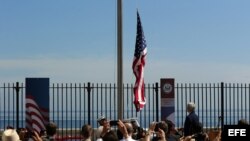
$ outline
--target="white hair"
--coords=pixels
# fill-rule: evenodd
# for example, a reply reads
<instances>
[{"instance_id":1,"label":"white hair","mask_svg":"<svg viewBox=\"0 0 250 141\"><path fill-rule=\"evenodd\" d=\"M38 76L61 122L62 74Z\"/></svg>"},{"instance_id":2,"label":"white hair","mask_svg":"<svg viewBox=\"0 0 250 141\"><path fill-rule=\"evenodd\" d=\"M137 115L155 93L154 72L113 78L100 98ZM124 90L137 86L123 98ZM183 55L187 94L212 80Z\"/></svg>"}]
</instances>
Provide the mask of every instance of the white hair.
<instances>
[{"instance_id":1,"label":"white hair","mask_svg":"<svg viewBox=\"0 0 250 141\"><path fill-rule=\"evenodd\" d=\"M190 112L195 110L195 104L193 102L189 102L187 105L188 112L189 110Z\"/></svg>"}]
</instances>

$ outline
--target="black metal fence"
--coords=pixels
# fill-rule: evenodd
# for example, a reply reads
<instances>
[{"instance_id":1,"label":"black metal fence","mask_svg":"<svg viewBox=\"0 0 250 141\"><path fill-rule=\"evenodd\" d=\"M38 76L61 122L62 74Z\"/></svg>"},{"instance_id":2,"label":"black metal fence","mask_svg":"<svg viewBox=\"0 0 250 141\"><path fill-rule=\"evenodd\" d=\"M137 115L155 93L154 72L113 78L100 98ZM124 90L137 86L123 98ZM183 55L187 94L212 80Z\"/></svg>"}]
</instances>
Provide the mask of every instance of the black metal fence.
<instances>
[{"instance_id":1,"label":"black metal fence","mask_svg":"<svg viewBox=\"0 0 250 141\"><path fill-rule=\"evenodd\" d=\"M236 124L239 119L245 119L250 121L250 84L220 83L207 84L175 83L175 119L176 127L183 127L186 114L186 104L192 100L196 105L196 110L204 127L213 128L223 127L224 124ZM90 124L94 127L97 127L97 119L99 115L104 115L109 119L117 119L117 94L116 90L117 86L114 84L101 84L83 83L79 84L73 83L68 83L64 84L52 84L50 87L50 120L54 122L62 129L68 129L65 134L73 134L74 129L80 129L83 124ZM4 129L8 126L19 127L25 127L25 87L23 83L5 83L0 89L0 129ZM145 106L141 112L136 112L133 103L133 84L123 84L124 102L124 109L123 118L137 118L143 128L147 128L151 122L160 120L161 115L160 108L161 104L160 93L160 88L157 83L145 85L146 101L147 101Z\"/></svg>"}]
</instances>

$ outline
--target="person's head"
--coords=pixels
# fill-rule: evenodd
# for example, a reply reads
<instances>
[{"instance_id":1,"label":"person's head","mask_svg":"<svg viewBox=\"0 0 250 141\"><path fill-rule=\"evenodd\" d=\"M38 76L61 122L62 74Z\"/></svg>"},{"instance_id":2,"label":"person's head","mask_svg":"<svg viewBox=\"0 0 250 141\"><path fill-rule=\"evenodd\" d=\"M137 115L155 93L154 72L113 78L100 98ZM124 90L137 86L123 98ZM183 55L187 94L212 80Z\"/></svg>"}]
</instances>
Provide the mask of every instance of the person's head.
<instances>
[{"instance_id":1,"label":"person's head","mask_svg":"<svg viewBox=\"0 0 250 141\"><path fill-rule=\"evenodd\" d=\"M166 119L165 122L167 123L168 127L168 133L170 133L170 131L174 130L175 126L173 122L170 120Z\"/></svg>"},{"instance_id":2,"label":"person's head","mask_svg":"<svg viewBox=\"0 0 250 141\"><path fill-rule=\"evenodd\" d=\"M2 141L19 141L20 139L18 134L15 129L7 129L3 132L2 137Z\"/></svg>"},{"instance_id":3,"label":"person's head","mask_svg":"<svg viewBox=\"0 0 250 141\"><path fill-rule=\"evenodd\" d=\"M132 121L131 122L131 123L134 129L138 128L139 126L138 122L134 120Z\"/></svg>"},{"instance_id":4,"label":"person's head","mask_svg":"<svg viewBox=\"0 0 250 141\"><path fill-rule=\"evenodd\" d=\"M55 123L51 122L47 124L46 127L46 132L48 136L54 136L56 133L57 127Z\"/></svg>"},{"instance_id":5,"label":"person's head","mask_svg":"<svg viewBox=\"0 0 250 141\"><path fill-rule=\"evenodd\" d=\"M129 122L125 122L124 124L126 127L127 131L129 135L132 135L133 131L134 131L133 128L132 124Z\"/></svg>"},{"instance_id":6,"label":"person's head","mask_svg":"<svg viewBox=\"0 0 250 141\"><path fill-rule=\"evenodd\" d=\"M97 120L100 126L103 126L104 122L108 120L104 117L106 116L101 115Z\"/></svg>"},{"instance_id":7,"label":"person's head","mask_svg":"<svg viewBox=\"0 0 250 141\"><path fill-rule=\"evenodd\" d=\"M187 105L187 112L191 113L192 112L195 110L195 104L193 102L189 102Z\"/></svg>"},{"instance_id":8,"label":"person's head","mask_svg":"<svg viewBox=\"0 0 250 141\"><path fill-rule=\"evenodd\" d=\"M162 130L166 133L168 132L169 128L168 129L168 125L165 121L161 121L157 123L155 128L160 128ZM157 130L158 129L156 129L156 130Z\"/></svg>"},{"instance_id":9,"label":"person's head","mask_svg":"<svg viewBox=\"0 0 250 141\"><path fill-rule=\"evenodd\" d=\"M93 130L91 126L87 124L85 124L84 126L83 124L81 131L81 135L85 138L89 138L91 135Z\"/></svg>"},{"instance_id":10,"label":"person's head","mask_svg":"<svg viewBox=\"0 0 250 141\"><path fill-rule=\"evenodd\" d=\"M165 137L167 137L168 129L169 131L167 123L164 121L159 121L161 122L157 122L155 127L156 137L155 136L153 140L160 140L161 139L160 130L158 129L160 129L165 133Z\"/></svg>"},{"instance_id":11,"label":"person's head","mask_svg":"<svg viewBox=\"0 0 250 141\"><path fill-rule=\"evenodd\" d=\"M28 131L26 128L19 128L18 127L17 132L19 136L20 140L23 140L21 141L25 140L26 137L27 139Z\"/></svg>"},{"instance_id":12,"label":"person's head","mask_svg":"<svg viewBox=\"0 0 250 141\"><path fill-rule=\"evenodd\" d=\"M105 141L119 141L117 134L112 130L108 132L103 136L102 140Z\"/></svg>"},{"instance_id":13,"label":"person's head","mask_svg":"<svg viewBox=\"0 0 250 141\"><path fill-rule=\"evenodd\" d=\"M241 119L238 121L238 125L248 125L250 124L246 121L248 120L242 119Z\"/></svg>"}]
</instances>

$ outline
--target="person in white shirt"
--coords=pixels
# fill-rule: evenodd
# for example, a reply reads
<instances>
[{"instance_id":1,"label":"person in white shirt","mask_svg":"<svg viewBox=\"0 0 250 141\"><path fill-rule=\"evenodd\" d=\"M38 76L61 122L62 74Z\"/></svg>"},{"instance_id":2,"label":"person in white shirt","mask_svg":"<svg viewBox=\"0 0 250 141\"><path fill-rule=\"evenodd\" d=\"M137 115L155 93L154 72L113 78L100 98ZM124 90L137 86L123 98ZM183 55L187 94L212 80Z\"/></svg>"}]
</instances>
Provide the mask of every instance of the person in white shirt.
<instances>
[{"instance_id":1,"label":"person in white shirt","mask_svg":"<svg viewBox=\"0 0 250 141\"><path fill-rule=\"evenodd\" d=\"M108 121L107 120L105 116L101 115L97 120L97 121L99 125L99 127L97 129L95 136L96 139L100 138L101 132L102 134L104 124Z\"/></svg>"},{"instance_id":2,"label":"person in white shirt","mask_svg":"<svg viewBox=\"0 0 250 141\"><path fill-rule=\"evenodd\" d=\"M124 123L120 120L118 120L118 128L121 133L122 133L123 137L124 138L119 141L138 141L132 138L133 131L133 127L131 123L129 122Z\"/></svg>"}]
</instances>

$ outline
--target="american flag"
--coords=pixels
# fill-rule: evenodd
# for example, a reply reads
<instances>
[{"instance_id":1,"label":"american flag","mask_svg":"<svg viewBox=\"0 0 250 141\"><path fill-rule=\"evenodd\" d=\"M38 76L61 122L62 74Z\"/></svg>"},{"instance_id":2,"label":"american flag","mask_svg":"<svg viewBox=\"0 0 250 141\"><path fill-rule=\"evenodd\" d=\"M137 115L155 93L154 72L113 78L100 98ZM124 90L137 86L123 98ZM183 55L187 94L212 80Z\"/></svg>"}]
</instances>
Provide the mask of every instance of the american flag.
<instances>
[{"instance_id":1,"label":"american flag","mask_svg":"<svg viewBox=\"0 0 250 141\"><path fill-rule=\"evenodd\" d=\"M26 98L26 128L30 131L34 131L34 130L39 133L40 133L41 130L45 130L45 125L48 124L49 120L49 110L44 108L39 107L39 106L36 102L33 96L31 95L27 95Z\"/></svg>"},{"instance_id":2,"label":"american flag","mask_svg":"<svg viewBox=\"0 0 250 141\"><path fill-rule=\"evenodd\" d=\"M134 75L135 75L136 79L134 86L134 102L136 109L137 112L141 110L144 106L146 103L146 99L144 95L144 70L146 55L147 54L146 41L144 37L143 29L141 23L139 12L137 10L137 31L135 49L133 63L132 67Z\"/></svg>"}]
</instances>

